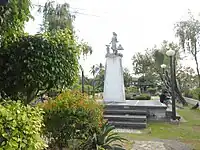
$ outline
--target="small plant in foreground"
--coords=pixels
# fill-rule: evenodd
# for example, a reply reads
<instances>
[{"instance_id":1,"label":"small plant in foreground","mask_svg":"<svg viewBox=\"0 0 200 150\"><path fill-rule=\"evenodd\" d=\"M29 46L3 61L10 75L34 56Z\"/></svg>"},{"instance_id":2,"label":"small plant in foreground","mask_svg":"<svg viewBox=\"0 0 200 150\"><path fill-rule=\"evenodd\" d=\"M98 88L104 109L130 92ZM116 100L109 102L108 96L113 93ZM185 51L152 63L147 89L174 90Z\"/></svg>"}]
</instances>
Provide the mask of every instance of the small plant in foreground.
<instances>
[{"instance_id":1,"label":"small plant in foreground","mask_svg":"<svg viewBox=\"0 0 200 150\"><path fill-rule=\"evenodd\" d=\"M121 137L118 133L112 132L115 128L115 127L111 125L106 121L102 126L100 132L98 133L92 134L94 135L90 137L83 147L83 149L101 150L124 150L124 149L121 144L116 144L114 143L121 142L127 141L127 140Z\"/></svg>"}]
</instances>

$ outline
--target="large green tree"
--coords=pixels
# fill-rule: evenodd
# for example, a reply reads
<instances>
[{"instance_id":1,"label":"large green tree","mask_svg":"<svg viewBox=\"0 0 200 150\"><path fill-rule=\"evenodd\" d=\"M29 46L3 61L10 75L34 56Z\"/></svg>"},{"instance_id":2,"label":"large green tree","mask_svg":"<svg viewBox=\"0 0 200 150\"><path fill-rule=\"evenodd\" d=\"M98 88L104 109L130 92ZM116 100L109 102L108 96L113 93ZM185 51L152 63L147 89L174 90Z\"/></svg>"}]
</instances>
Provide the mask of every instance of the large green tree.
<instances>
[{"instance_id":1,"label":"large green tree","mask_svg":"<svg viewBox=\"0 0 200 150\"><path fill-rule=\"evenodd\" d=\"M51 33L40 34L32 36L23 36L19 37L19 39L0 51L0 58L1 62L0 67L1 74L0 75L0 88L1 94L15 99L21 98L25 99L25 104L29 103L29 102L35 98L39 91L47 91L53 88L65 88L71 86L74 82L78 74L78 58L80 54L80 50L78 46L76 46L76 42L70 32L70 30L61 30L54 33L54 37Z\"/></svg>"},{"instance_id":2,"label":"large green tree","mask_svg":"<svg viewBox=\"0 0 200 150\"><path fill-rule=\"evenodd\" d=\"M153 49L147 49L144 54L138 53L140 54L136 54L133 58L133 68L136 74L143 75L143 78L145 78L155 84L155 83L162 82L164 87L167 88L171 93L171 81L169 76L170 74L169 70L170 66L169 62L169 58L170 57L166 56L166 51L170 49L171 49L175 50L176 54L173 60L174 68L174 72L178 71L177 70L176 66L179 64L180 56L179 48L178 45L172 42L163 41L161 45L162 46L151 48ZM178 83L176 81L175 84L176 94L178 98L184 104L186 104L186 102L182 96L182 95L178 87ZM166 74L164 76L163 71L161 67L162 64L166 64L167 65L167 69L166 67L165 71Z\"/></svg>"},{"instance_id":3,"label":"large green tree","mask_svg":"<svg viewBox=\"0 0 200 150\"><path fill-rule=\"evenodd\" d=\"M124 80L124 86L126 87L130 87L132 83L133 79L132 81L132 77L130 71L129 72L128 68L124 68L123 72Z\"/></svg>"},{"instance_id":4,"label":"large green tree","mask_svg":"<svg viewBox=\"0 0 200 150\"><path fill-rule=\"evenodd\" d=\"M200 87L200 74L198 57L199 51L199 44L200 26L200 21L194 18L194 17L191 12L188 12L189 19L184 21L179 21L175 26L176 31L176 35L180 40L180 45L183 49L184 51L189 53L193 58L196 64L196 70L198 77L198 83L199 83L198 87ZM200 100L200 96L199 94L199 98Z\"/></svg>"},{"instance_id":5,"label":"large green tree","mask_svg":"<svg viewBox=\"0 0 200 150\"><path fill-rule=\"evenodd\" d=\"M24 25L31 17L32 19L31 12L31 1L29 0L10 0L8 4L4 6L0 6L0 36L1 42L8 43L6 42L17 38L18 35L24 32Z\"/></svg>"},{"instance_id":6,"label":"large green tree","mask_svg":"<svg viewBox=\"0 0 200 150\"><path fill-rule=\"evenodd\" d=\"M86 42L76 36L75 33L73 23L75 19L75 15L72 15L70 12L70 5L67 3L62 4L56 3L54 2L56 1L48 0L45 4L44 6L40 6L38 10L40 12L42 12L43 16L43 21L41 25L41 31L44 32L49 32L53 34L57 31L59 30L63 30L67 28L69 30L71 30L71 33L74 37L78 43L78 45L81 51L84 56L88 54L92 55L92 47Z\"/></svg>"},{"instance_id":7,"label":"large green tree","mask_svg":"<svg viewBox=\"0 0 200 150\"><path fill-rule=\"evenodd\" d=\"M39 10L41 12L43 12L43 22L41 26L41 30L44 31L53 32L58 30L67 28L73 30L73 21L75 18L75 16L71 14L69 9L69 5L68 3L60 4L54 2L56 1L49 0L45 3L44 7L40 7Z\"/></svg>"}]
</instances>

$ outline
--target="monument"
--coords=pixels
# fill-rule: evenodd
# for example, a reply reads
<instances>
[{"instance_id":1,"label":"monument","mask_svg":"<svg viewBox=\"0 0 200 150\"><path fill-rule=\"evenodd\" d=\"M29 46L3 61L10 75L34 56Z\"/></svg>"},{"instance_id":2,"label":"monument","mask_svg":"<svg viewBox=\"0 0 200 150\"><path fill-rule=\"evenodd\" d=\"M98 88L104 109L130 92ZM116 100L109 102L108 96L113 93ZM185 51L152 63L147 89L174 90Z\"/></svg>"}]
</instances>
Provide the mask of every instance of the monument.
<instances>
[{"instance_id":1,"label":"monument","mask_svg":"<svg viewBox=\"0 0 200 150\"><path fill-rule=\"evenodd\" d=\"M111 42L110 41L111 47L111 48L113 51L114 52L110 52L110 45L106 45L107 49L106 59L105 72L104 85L104 89L103 98L105 103L116 103L125 102L125 96L124 79L123 74L122 59L123 55L117 52L120 50L124 50L123 49L120 43L118 46L117 34L114 32L113 31L113 36Z\"/></svg>"}]
</instances>

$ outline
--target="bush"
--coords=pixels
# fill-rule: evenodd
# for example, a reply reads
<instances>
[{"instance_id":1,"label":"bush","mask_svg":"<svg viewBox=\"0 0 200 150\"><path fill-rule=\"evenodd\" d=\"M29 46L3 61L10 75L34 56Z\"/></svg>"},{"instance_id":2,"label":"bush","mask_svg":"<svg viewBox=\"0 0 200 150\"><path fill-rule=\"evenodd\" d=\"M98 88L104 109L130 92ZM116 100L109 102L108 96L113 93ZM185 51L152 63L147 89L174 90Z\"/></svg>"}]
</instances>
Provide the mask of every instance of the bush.
<instances>
[{"instance_id":1,"label":"bush","mask_svg":"<svg viewBox=\"0 0 200 150\"><path fill-rule=\"evenodd\" d=\"M147 90L151 95L155 95L157 90L156 88L148 88Z\"/></svg>"},{"instance_id":2,"label":"bush","mask_svg":"<svg viewBox=\"0 0 200 150\"><path fill-rule=\"evenodd\" d=\"M2 102L0 105L0 145L0 149L13 150L29 150L27 149L34 150L41 150L43 149L47 146L41 137L42 133L43 121L43 111L37 107L25 106L19 102L15 102L9 101L7 102Z\"/></svg>"},{"instance_id":3,"label":"bush","mask_svg":"<svg viewBox=\"0 0 200 150\"><path fill-rule=\"evenodd\" d=\"M200 90L200 88L195 88L197 89L190 90L186 90L184 94L186 97L192 98L198 100L199 100Z\"/></svg>"},{"instance_id":4,"label":"bush","mask_svg":"<svg viewBox=\"0 0 200 150\"><path fill-rule=\"evenodd\" d=\"M138 93L138 88L136 87L127 87L125 90L126 93Z\"/></svg>"},{"instance_id":5,"label":"bush","mask_svg":"<svg viewBox=\"0 0 200 150\"><path fill-rule=\"evenodd\" d=\"M143 94L135 96L131 95L126 95L126 100L151 100L151 96L148 94Z\"/></svg>"},{"instance_id":6,"label":"bush","mask_svg":"<svg viewBox=\"0 0 200 150\"><path fill-rule=\"evenodd\" d=\"M138 96L135 96L134 99L136 100L151 100L151 96L147 94L142 94Z\"/></svg>"},{"instance_id":7,"label":"bush","mask_svg":"<svg viewBox=\"0 0 200 150\"><path fill-rule=\"evenodd\" d=\"M45 130L45 134L49 141L51 145L55 145L57 147L61 149L64 147L69 147L69 142L73 141L78 140L78 144L79 146L79 142L83 142L90 136L99 131L99 127L102 123L103 119L103 108L101 105L94 101L87 98L87 96L83 96L83 94L77 91L66 91L54 99L47 102L41 105L45 112L44 121L44 122L46 126Z\"/></svg>"},{"instance_id":8,"label":"bush","mask_svg":"<svg viewBox=\"0 0 200 150\"><path fill-rule=\"evenodd\" d=\"M189 98L193 98L192 91L188 90L185 90L184 92L184 96Z\"/></svg>"}]
</instances>

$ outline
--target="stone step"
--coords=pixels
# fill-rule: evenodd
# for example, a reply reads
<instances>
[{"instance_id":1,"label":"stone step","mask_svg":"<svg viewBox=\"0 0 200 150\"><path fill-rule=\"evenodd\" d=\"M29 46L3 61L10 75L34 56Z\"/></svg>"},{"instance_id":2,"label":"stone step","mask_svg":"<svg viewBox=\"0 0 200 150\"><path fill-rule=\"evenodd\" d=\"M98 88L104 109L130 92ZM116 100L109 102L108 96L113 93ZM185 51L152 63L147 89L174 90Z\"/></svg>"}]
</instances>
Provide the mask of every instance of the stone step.
<instances>
[{"instance_id":1,"label":"stone step","mask_svg":"<svg viewBox=\"0 0 200 150\"><path fill-rule=\"evenodd\" d=\"M146 123L136 122L131 122L117 121L108 121L108 123L116 127L117 128L122 128L137 129L143 129L147 127L147 124Z\"/></svg>"},{"instance_id":2,"label":"stone step","mask_svg":"<svg viewBox=\"0 0 200 150\"><path fill-rule=\"evenodd\" d=\"M147 121L147 117L144 115L104 115L104 119L106 119L110 121L124 121L127 122L125 121L132 122L146 122Z\"/></svg>"},{"instance_id":3,"label":"stone step","mask_svg":"<svg viewBox=\"0 0 200 150\"><path fill-rule=\"evenodd\" d=\"M104 115L147 115L147 111L143 110L121 110L115 109L117 110L113 109L105 109L104 111Z\"/></svg>"}]
</instances>

